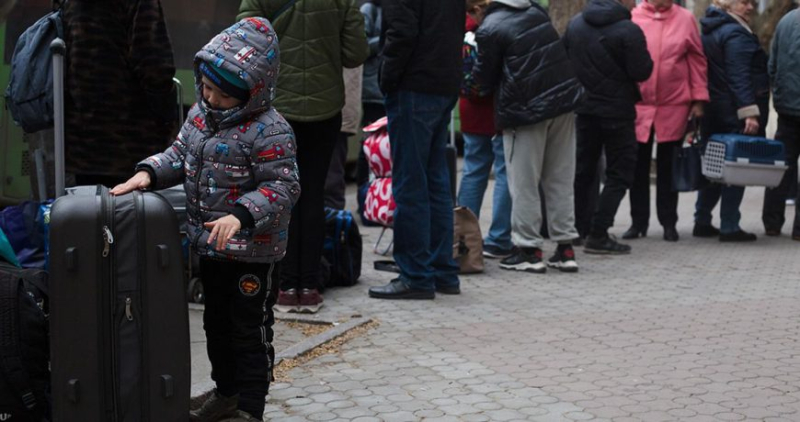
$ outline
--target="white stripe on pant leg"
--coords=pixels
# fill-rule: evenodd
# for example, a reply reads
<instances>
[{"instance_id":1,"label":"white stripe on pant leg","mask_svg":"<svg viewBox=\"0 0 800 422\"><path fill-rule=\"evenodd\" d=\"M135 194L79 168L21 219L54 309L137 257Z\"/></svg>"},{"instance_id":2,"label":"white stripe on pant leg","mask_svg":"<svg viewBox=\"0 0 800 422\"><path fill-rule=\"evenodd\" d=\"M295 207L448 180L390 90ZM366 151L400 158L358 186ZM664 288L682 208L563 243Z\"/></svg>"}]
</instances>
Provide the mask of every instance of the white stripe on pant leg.
<instances>
[{"instance_id":1,"label":"white stripe on pant leg","mask_svg":"<svg viewBox=\"0 0 800 422\"><path fill-rule=\"evenodd\" d=\"M266 327L268 311L267 306L267 302L271 294L272 278L273 272L275 265L274 263L270 263L270 267L267 276L267 288L262 306L263 319L260 327L262 339L262 343L265 347L265 353L269 370L268 378L268 382L272 382L272 375L273 363L269 355L269 352L272 345L267 342L266 333Z\"/></svg>"}]
</instances>

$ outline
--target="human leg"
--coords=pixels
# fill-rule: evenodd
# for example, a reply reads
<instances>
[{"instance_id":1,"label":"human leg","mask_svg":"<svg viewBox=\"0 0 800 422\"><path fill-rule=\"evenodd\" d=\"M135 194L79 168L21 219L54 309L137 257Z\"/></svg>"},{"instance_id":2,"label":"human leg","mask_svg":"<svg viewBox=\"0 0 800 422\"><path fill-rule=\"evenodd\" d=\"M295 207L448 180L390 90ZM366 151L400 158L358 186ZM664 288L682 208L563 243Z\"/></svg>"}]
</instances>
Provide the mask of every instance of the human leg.
<instances>
[{"instance_id":1,"label":"human leg","mask_svg":"<svg viewBox=\"0 0 800 422\"><path fill-rule=\"evenodd\" d=\"M511 239L511 211L512 205L511 198L508 187L507 175L503 145L503 139L501 134L493 136L492 143L494 158L495 183L493 195L492 218L490 228L484 242L485 244L495 246L509 251L513 246Z\"/></svg>"},{"instance_id":2,"label":"human leg","mask_svg":"<svg viewBox=\"0 0 800 422\"><path fill-rule=\"evenodd\" d=\"M674 157L681 145L682 141L663 142L657 144L657 161L656 206L658 219L661 225L666 229L675 227L678 220L678 215L677 211L679 194L672 189L672 168Z\"/></svg>"},{"instance_id":3,"label":"human leg","mask_svg":"<svg viewBox=\"0 0 800 422\"><path fill-rule=\"evenodd\" d=\"M575 213L576 229L582 238L588 237L591 226L592 216L596 208L596 197L593 193L597 172L597 168L602 152L603 143L600 137L599 119L588 116L578 115L576 119L576 170L574 187L575 201Z\"/></svg>"},{"instance_id":4,"label":"human leg","mask_svg":"<svg viewBox=\"0 0 800 422\"><path fill-rule=\"evenodd\" d=\"M637 160L638 147L635 137L633 120L615 121L605 120L600 128L606 159L606 180L598 201L597 207L592 219L591 236L598 238L608 237L607 231L612 226L619 206L627 191L632 186Z\"/></svg>"},{"instance_id":5,"label":"human leg","mask_svg":"<svg viewBox=\"0 0 800 422\"><path fill-rule=\"evenodd\" d=\"M458 205L467 207L479 218L482 203L494 159L492 148L492 136L468 133L463 133L464 143L463 173L458 192L457 201Z\"/></svg>"},{"instance_id":6,"label":"human leg","mask_svg":"<svg viewBox=\"0 0 800 422\"><path fill-rule=\"evenodd\" d=\"M629 197L631 210L632 226L633 231L630 236L624 234L623 238L634 238L641 234L646 235L647 229L649 225L650 211L650 170L652 159L652 151L654 140L654 135L651 131L651 135L647 142L641 142L637 143L637 158L633 182L631 186Z\"/></svg>"}]
</instances>

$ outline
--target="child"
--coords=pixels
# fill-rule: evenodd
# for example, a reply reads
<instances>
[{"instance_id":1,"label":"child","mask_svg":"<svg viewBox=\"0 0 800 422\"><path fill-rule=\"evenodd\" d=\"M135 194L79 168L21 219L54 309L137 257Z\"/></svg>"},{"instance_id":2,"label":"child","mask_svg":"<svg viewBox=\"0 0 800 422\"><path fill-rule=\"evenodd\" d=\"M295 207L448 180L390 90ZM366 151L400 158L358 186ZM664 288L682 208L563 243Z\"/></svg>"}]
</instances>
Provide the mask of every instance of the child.
<instances>
[{"instance_id":1,"label":"child","mask_svg":"<svg viewBox=\"0 0 800 422\"><path fill-rule=\"evenodd\" d=\"M293 130L271 105L279 64L279 45L275 33L267 19L247 18L225 30L210 41L195 57L195 74L198 103L191 109L180 133L170 148L139 163L136 175L111 191L116 195L147 188L162 189L183 181L186 192L190 239L199 256L206 296L204 320L209 358L216 387L201 408L190 413L190 421L261 421L272 372L274 353L272 346L273 305L277 298L280 260L284 257L291 209L300 195Z\"/></svg>"}]
</instances>

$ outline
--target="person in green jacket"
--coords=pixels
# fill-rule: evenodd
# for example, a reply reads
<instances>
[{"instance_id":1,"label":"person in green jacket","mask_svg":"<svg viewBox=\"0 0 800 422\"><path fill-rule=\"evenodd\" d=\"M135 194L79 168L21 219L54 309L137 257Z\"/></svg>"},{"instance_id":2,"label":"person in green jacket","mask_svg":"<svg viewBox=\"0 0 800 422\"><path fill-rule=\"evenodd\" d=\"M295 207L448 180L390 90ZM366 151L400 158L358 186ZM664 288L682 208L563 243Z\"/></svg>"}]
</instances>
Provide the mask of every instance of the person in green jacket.
<instances>
[{"instance_id":1,"label":"person in green jacket","mask_svg":"<svg viewBox=\"0 0 800 422\"><path fill-rule=\"evenodd\" d=\"M283 261L281 289L276 306L278 311L315 312L321 307L323 299L319 293L320 265L324 235L324 186L334 147L340 131L344 98L343 68L355 68L362 64L369 55L363 17L353 0L241 0L238 18L264 17L270 20L278 36L281 54L281 66L273 105L288 121L295 133L297 147L296 156L303 194L293 209L290 223L287 253Z\"/></svg>"}]
</instances>

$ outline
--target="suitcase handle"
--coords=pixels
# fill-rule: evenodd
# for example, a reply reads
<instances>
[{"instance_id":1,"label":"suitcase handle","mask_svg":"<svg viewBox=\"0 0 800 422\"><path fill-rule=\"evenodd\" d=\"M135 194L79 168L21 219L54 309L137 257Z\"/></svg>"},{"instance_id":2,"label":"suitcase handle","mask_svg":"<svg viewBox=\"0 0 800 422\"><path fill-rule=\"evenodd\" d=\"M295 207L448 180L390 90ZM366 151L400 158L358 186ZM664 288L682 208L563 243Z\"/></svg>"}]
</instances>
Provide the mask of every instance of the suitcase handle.
<instances>
[{"instance_id":1,"label":"suitcase handle","mask_svg":"<svg viewBox=\"0 0 800 422\"><path fill-rule=\"evenodd\" d=\"M76 247L68 247L65 252L65 266L68 271L76 271L78 264L78 251Z\"/></svg>"},{"instance_id":2,"label":"suitcase handle","mask_svg":"<svg viewBox=\"0 0 800 422\"><path fill-rule=\"evenodd\" d=\"M54 105L54 125L55 143L54 147L55 159L55 197L57 198L65 194L65 162L64 139L64 57L66 50L65 42L60 38L55 38L50 45L51 52L53 53L53 85L54 93L53 97Z\"/></svg>"},{"instance_id":3,"label":"suitcase handle","mask_svg":"<svg viewBox=\"0 0 800 422\"><path fill-rule=\"evenodd\" d=\"M156 252L159 265L162 268L167 268L169 263L169 250L167 246L168 245L160 244L156 246Z\"/></svg>"},{"instance_id":4,"label":"suitcase handle","mask_svg":"<svg viewBox=\"0 0 800 422\"><path fill-rule=\"evenodd\" d=\"M80 383L78 379L72 379L68 381L68 396L69 400L73 403L78 403L80 398Z\"/></svg>"},{"instance_id":5,"label":"suitcase handle","mask_svg":"<svg viewBox=\"0 0 800 422\"><path fill-rule=\"evenodd\" d=\"M174 378L170 375L161 375L162 385L162 393L164 398L171 398L174 394Z\"/></svg>"}]
</instances>

